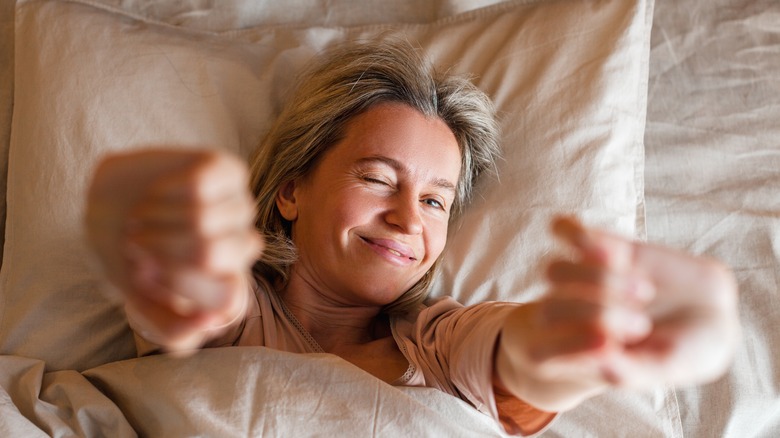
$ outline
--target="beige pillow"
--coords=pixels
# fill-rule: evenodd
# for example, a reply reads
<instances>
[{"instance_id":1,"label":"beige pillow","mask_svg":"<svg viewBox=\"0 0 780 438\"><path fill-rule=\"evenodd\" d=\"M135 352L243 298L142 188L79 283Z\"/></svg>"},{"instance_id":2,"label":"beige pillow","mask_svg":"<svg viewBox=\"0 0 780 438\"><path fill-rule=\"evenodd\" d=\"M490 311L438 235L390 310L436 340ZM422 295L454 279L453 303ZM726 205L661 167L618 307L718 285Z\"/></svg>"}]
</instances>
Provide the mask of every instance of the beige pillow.
<instances>
[{"instance_id":1,"label":"beige pillow","mask_svg":"<svg viewBox=\"0 0 780 438\"><path fill-rule=\"evenodd\" d=\"M0 352L44 359L50 369L83 369L135 355L132 338L116 301L106 294L83 243L81 221L85 188L97 158L109 151L149 146L220 147L245 157L257 144L282 105L291 80L312 56L327 46L351 39L400 35L421 46L442 68L474 75L476 84L490 94L498 105L504 134L499 176L480 181L477 200L454 231L436 294L448 293L467 303L490 299L525 301L543 290L535 269L553 246L545 232L549 218L557 212L578 213L587 223L610 227L627 234L643 235L643 140L651 0L509 2L443 18L428 23L342 27L334 25L267 25L217 33L160 22L86 1L21 1L17 6L15 104L9 157L7 238L0 280ZM253 9L253 1L229 3Z\"/></svg>"}]
</instances>

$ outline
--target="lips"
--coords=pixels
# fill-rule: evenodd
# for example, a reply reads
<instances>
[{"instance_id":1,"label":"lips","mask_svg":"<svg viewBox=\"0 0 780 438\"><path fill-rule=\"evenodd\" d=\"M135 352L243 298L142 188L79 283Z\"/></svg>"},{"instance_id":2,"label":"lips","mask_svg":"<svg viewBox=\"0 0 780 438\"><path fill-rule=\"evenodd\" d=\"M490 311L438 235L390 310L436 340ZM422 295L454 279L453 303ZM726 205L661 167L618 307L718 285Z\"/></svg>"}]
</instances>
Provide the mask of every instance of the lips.
<instances>
[{"instance_id":1,"label":"lips","mask_svg":"<svg viewBox=\"0 0 780 438\"><path fill-rule=\"evenodd\" d=\"M377 238L372 238L361 236L361 239L370 245L382 249L396 257L413 261L417 260L413 250L408 246L391 239Z\"/></svg>"}]
</instances>

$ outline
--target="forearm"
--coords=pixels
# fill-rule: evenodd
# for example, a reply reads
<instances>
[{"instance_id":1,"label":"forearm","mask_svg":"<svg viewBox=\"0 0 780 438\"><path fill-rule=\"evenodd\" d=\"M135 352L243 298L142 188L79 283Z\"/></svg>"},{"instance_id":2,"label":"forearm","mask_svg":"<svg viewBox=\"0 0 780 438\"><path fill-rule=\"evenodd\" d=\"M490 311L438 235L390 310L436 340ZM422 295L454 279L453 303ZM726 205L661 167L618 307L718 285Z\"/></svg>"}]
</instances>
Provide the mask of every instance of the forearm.
<instances>
[{"instance_id":1,"label":"forearm","mask_svg":"<svg viewBox=\"0 0 780 438\"><path fill-rule=\"evenodd\" d=\"M544 411L559 412L571 409L587 399L603 392L607 386L604 380L590 374L587 369L579 373L570 373L535 353L535 348L529 341L529 336L533 336L534 331L530 324L531 318L538 317L532 314L533 304L518 308L507 317L502 330L496 353L495 370L497 380L504 389L516 397Z\"/></svg>"}]
</instances>

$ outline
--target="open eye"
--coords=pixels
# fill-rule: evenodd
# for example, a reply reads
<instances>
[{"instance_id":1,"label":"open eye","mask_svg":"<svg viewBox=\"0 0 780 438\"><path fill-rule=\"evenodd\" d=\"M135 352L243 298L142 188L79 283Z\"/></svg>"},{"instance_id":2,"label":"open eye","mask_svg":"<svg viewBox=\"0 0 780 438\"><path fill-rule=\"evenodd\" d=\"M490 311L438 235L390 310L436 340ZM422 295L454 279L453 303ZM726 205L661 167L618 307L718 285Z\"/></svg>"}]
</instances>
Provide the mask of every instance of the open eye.
<instances>
[{"instance_id":1,"label":"open eye","mask_svg":"<svg viewBox=\"0 0 780 438\"><path fill-rule=\"evenodd\" d=\"M444 204L440 201L434 198L427 198L422 200L422 202L429 206L439 209L443 210L445 209Z\"/></svg>"}]
</instances>

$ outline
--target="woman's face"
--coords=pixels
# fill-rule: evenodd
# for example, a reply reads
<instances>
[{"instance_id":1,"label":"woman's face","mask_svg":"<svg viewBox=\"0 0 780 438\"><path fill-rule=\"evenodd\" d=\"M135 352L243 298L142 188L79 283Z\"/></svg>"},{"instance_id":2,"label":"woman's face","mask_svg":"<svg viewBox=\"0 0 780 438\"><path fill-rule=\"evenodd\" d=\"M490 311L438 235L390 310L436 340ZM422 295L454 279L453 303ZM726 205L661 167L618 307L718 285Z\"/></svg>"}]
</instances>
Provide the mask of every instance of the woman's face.
<instances>
[{"instance_id":1,"label":"woman's face","mask_svg":"<svg viewBox=\"0 0 780 438\"><path fill-rule=\"evenodd\" d=\"M417 282L431 267L445 246L449 216L461 168L461 158L457 141L448 126L438 118L427 118L407 105L383 102L352 119L347 125L343 139L328 150L313 171L306 177L282 188L276 202L284 217L292 222L292 237L300 256L292 273L321 291L348 305L384 305L392 302Z\"/></svg>"}]
</instances>

